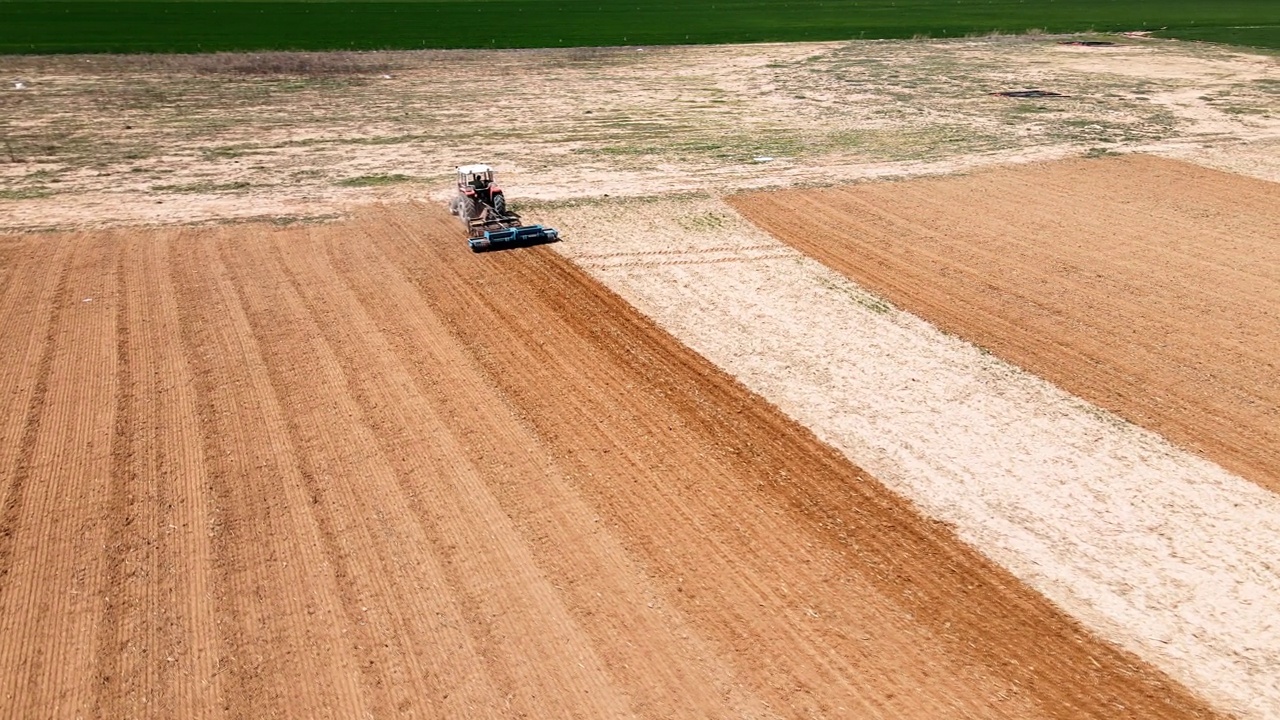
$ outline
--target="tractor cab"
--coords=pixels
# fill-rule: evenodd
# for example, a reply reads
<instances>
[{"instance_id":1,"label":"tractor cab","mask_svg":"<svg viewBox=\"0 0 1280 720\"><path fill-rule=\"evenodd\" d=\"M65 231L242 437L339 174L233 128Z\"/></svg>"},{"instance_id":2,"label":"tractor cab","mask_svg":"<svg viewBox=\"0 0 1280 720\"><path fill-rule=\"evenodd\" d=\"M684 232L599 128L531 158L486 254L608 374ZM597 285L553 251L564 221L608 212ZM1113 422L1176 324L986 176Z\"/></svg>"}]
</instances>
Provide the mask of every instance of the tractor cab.
<instances>
[{"instance_id":1,"label":"tractor cab","mask_svg":"<svg viewBox=\"0 0 1280 720\"><path fill-rule=\"evenodd\" d=\"M457 168L458 176L458 188L464 192L469 189L473 191L480 191L487 190L494 180L494 172L490 166L481 164L460 166Z\"/></svg>"},{"instance_id":2,"label":"tractor cab","mask_svg":"<svg viewBox=\"0 0 1280 720\"><path fill-rule=\"evenodd\" d=\"M506 211L506 202L502 190L496 182L494 170L485 163L457 166L457 195L451 206L451 211L467 218L478 218L486 209L490 209L498 215L504 215Z\"/></svg>"}]
</instances>

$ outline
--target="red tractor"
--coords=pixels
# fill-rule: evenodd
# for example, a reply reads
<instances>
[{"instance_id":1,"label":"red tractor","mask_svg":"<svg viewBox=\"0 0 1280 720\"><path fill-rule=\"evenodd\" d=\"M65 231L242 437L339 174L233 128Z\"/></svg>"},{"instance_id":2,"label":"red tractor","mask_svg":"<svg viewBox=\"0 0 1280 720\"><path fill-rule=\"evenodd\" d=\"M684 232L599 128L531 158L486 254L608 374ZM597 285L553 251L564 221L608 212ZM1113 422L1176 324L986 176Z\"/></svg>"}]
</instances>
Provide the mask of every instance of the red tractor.
<instances>
[{"instance_id":1,"label":"red tractor","mask_svg":"<svg viewBox=\"0 0 1280 720\"><path fill-rule=\"evenodd\" d=\"M469 247L476 252L494 249L526 246L556 241L560 238L556 229L539 225L523 225L519 215L508 210L503 192L495 182L493 169L486 165L475 164L457 167L457 193L449 205L450 213L459 216L468 234Z\"/></svg>"},{"instance_id":2,"label":"red tractor","mask_svg":"<svg viewBox=\"0 0 1280 720\"><path fill-rule=\"evenodd\" d=\"M493 170L489 165L476 164L457 167L457 194L450 204L451 213L460 216L464 223L482 216L487 208L492 210L499 217L506 215L506 202L502 190L495 181Z\"/></svg>"}]
</instances>

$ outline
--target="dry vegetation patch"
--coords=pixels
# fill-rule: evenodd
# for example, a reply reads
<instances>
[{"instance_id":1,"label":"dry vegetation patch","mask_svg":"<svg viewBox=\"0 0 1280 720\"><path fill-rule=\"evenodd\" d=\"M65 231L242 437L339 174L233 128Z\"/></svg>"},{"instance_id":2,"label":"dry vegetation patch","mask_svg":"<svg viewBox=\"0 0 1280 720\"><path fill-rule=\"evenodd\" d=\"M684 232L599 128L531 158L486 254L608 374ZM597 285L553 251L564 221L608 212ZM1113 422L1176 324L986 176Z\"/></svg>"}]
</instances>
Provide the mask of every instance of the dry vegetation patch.
<instances>
[{"instance_id":1,"label":"dry vegetation patch","mask_svg":"<svg viewBox=\"0 0 1280 720\"><path fill-rule=\"evenodd\" d=\"M261 53L252 55L7 57L0 61L0 79L24 84L0 86L0 227L23 228L130 222L191 222L230 217L328 215L369 199L437 196L455 163L484 159L500 167L520 198L558 198L811 184L952 170L999 162L1140 149L1195 158L1267 177L1280 177L1280 165L1256 148L1280 142L1275 101L1280 79L1274 57L1185 43L1123 38L1110 47L1068 46L1051 37L996 37L949 41L891 41L710 47L602 48L489 52ZM1007 99L991 92L1041 87L1066 97ZM351 178L408 177L400 183L352 183ZM240 197L224 197L235 189L252 189Z\"/></svg>"}]
</instances>

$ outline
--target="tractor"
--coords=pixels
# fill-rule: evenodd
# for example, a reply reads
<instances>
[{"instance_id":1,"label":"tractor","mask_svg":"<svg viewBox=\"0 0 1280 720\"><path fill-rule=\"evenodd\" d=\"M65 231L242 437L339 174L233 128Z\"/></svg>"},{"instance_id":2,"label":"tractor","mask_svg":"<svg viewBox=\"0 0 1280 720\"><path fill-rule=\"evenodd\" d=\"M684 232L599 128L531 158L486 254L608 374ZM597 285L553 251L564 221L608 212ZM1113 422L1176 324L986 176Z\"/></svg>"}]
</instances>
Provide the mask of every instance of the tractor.
<instances>
[{"instance_id":1,"label":"tractor","mask_svg":"<svg viewBox=\"0 0 1280 720\"><path fill-rule=\"evenodd\" d=\"M496 182L494 172L488 165L474 164L457 167L457 193L449 204L450 213L459 216L467 230L469 247L475 252L506 247L518 247L558 241L558 232L553 228L545 228L540 225L522 225L519 215L508 210L503 192Z\"/></svg>"}]
</instances>

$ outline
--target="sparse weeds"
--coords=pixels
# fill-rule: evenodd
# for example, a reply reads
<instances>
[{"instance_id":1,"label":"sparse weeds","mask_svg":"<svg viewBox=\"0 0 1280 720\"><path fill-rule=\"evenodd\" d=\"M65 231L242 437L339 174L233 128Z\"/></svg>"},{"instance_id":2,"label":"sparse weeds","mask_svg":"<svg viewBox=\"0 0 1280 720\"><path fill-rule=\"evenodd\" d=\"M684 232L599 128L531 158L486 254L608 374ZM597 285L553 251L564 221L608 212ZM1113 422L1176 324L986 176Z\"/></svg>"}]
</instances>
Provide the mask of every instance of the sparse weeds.
<instances>
[{"instance_id":1,"label":"sparse weeds","mask_svg":"<svg viewBox=\"0 0 1280 720\"><path fill-rule=\"evenodd\" d=\"M409 175L397 174L375 174L347 178L340 180L334 184L344 187L376 187L404 183L413 182L417 179Z\"/></svg>"},{"instance_id":2,"label":"sparse weeds","mask_svg":"<svg viewBox=\"0 0 1280 720\"><path fill-rule=\"evenodd\" d=\"M317 213L309 215L256 215L231 218L203 219L191 221L182 224L191 227L197 227L213 225L239 225L260 223L283 227L298 225L322 224L344 219L346 215L339 213Z\"/></svg>"},{"instance_id":3,"label":"sparse weeds","mask_svg":"<svg viewBox=\"0 0 1280 720\"><path fill-rule=\"evenodd\" d=\"M297 225L326 223L340 218L341 216L337 214L325 214L306 216L290 215L272 216L266 219L267 222L278 227L285 227Z\"/></svg>"},{"instance_id":4,"label":"sparse weeds","mask_svg":"<svg viewBox=\"0 0 1280 720\"><path fill-rule=\"evenodd\" d=\"M238 146L228 146L203 149L202 154L205 160L233 159L242 157L253 153L257 148L245 145Z\"/></svg>"},{"instance_id":5,"label":"sparse weeds","mask_svg":"<svg viewBox=\"0 0 1280 720\"><path fill-rule=\"evenodd\" d=\"M50 197L56 193L50 188L39 186L33 187L28 187L5 189L0 189L0 199L7 200L19 200L36 199Z\"/></svg>"},{"instance_id":6,"label":"sparse weeds","mask_svg":"<svg viewBox=\"0 0 1280 720\"><path fill-rule=\"evenodd\" d=\"M799 131L788 128L776 128L749 134L719 134L714 136L700 135L690 137L683 132L668 130L631 143L579 148L572 151L577 154L592 154L621 157L654 156L672 157L686 160L690 158L703 157L717 164L727 162L743 162L759 156L782 157L798 157L807 153L810 145Z\"/></svg>"},{"instance_id":7,"label":"sparse weeds","mask_svg":"<svg viewBox=\"0 0 1280 720\"><path fill-rule=\"evenodd\" d=\"M1272 111L1262 108L1241 106L1237 105L1233 105L1220 108L1224 113L1235 115L1260 115L1264 116L1272 114Z\"/></svg>"},{"instance_id":8,"label":"sparse weeds","mask_svg":"<svg viewBox=\"0 0 1280 720\"><path fill-rule=\"evenodd\" d=\"M220 183L208 181L185 184L160 185L152 186L152 191L185 194L209 194L241 192L254 186L250 182L244 181L239 181Z\"/></svg>"},{"instance_id":9,"label":"sparse weeds","mask_svg":"<svg viewBox=\"0 0 1280 720\"><path fill-rule=\"evenodd\" d=\"M722 228L728 219L724 214L713 212L702 213L702 214L687 216L681 216L677 218L677 223L683 228L690 231L699 232L713 231Z\"/></svg>"},{"instance_id":10,"label":"sparse weeds","mask_svg":"<svg viewBox=\"0 0 1280 720\"><path fill-rule=\"evenodd\" d=\"M887 314L894 309L892 305L886 301L869 293L855 289L844 283L834 281L824 277L818 277L818 283L822 287L848 297L861 307L877 314Z\"/></svg>"},{"instance_id":11,"label":"sparse weeds","mask_svg":"<svg viewBox=\"0 0 1280 720\"><path fill-rule=\"evenodd\" d=\"M337 141L339 142L364 145L388 145L403 144L423 140L431 137L420 134L400 134L402 135L382 136L376 136Z\"/></svg>"},{"instance_id":12,"label":"sparse weeds","mask_svg":"<svg viewBox=\"0 0 1280 720\"><path fill-rule=\"evenodd\" d=\"M1010 113L1015 115L1036 114L1057 111L1057 108L1031 103L1018 103L1009 109Z\"/></svg>"},{"instance_id":13,"label":"sparse weeds","mask_svg":"<svg viewBox=\"0 0 1280 720\"><path fill-rule=\"evenodd\" d=\"M1114 413L1082 400L1074 402L1077 407L1096 420L1110 427L1119 429L1131 427L1131 423Z\"/></svg>"},{"instance_id":14,"label":"sparse weeds","mask_svg":"<svg viewBox=\"0 0 1280 720\"><path fill-rule=\"evenodd\" d=\"M648 47L637 53L637 48L621 46L598 46L596 47L579 47L567 49L548 59L547 65L553 68L603 67L626 66L647 60L646 56L664 51L662 47Z\"/></svg>"},{"instance_id":15,"label":"sparse weeds","mask_svg":"<svg viewBox=\"0 0 1280 720\"><path fill-rule=\"evenodd\" d=\"M942 156L948 156L967 151L979 151L999 143L999 138L987 132L956 125L936 125L896 129L866 129L835 132L823 138L816 139L810 146L810 152L814 154L855 150L861 155L870 158L895 161L910 160L922 160Z\"/></svg>"},{"instance_id":16,"label":"sparse weeds","mask_svg":"<svg viewBox=\"0 0 1280 720\"><path fill-rule=\"evenodd\" d=\"M315 147L353 145L375 146L404 144L430 139L435 136L414 133L383 136L333 138L311 138L284 141L271 145L247 144L237 144L203 149L201 153L205 160L235 159L251 155L272 154L283 148Z\"/></svg>"},{"instance_id":17,"label":"sparse weeds","mask_svg":"<svg viewBox=\"0 0 1280 720\"><path fill-rule=\"evenodd\" d=\"M247 53L223 52L208 54L176 55L155 56L149 64L155 69L201 75L244 76L277 76L315 78L384 74L394 68L385 55L350 52L269 52Z\"/></svg>"},{"instance_id":18,"label":"sparse weeds","mask_svg":"<svg viewBox=\"0 0 1280 720\"><path fill-rule=\"evenodd\" d=\"M525 199L521 201L521 208L544 210L556 210L609 205L625 206L646 205L661 203L678 203L709 199L712 195L703 191L682 191L662 194L644 195L631 195L623 197L611 197L607 195L583 196L564 199Z\"/></svg>"}]
</instances>

